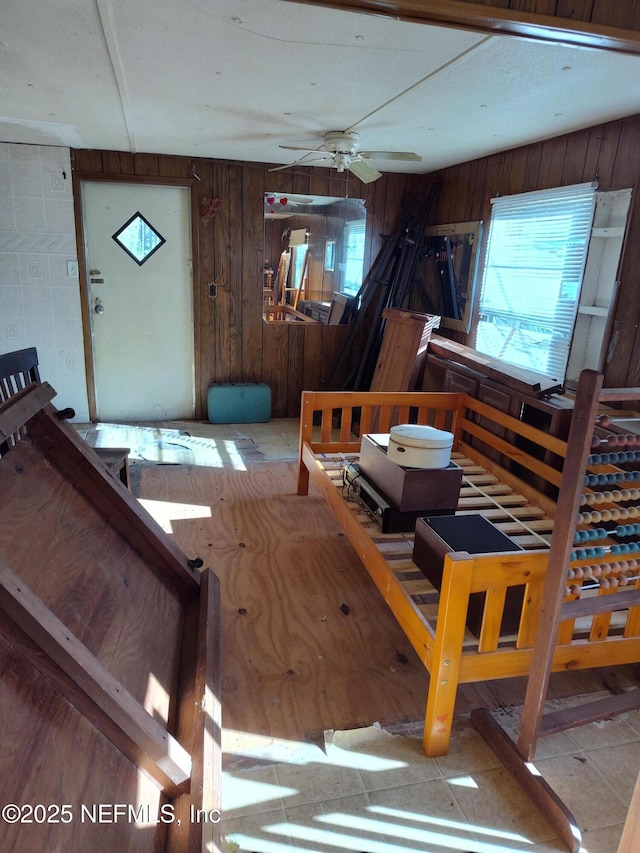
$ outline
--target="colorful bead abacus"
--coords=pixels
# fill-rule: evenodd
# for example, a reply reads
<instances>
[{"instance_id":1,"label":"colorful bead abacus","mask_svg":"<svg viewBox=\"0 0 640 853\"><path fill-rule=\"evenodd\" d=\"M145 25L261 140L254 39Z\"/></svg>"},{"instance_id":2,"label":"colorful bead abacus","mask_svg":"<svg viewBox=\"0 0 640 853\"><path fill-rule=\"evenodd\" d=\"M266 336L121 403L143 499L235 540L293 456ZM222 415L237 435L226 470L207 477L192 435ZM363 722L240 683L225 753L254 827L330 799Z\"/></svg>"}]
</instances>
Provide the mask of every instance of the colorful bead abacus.
<instances>
[{"instance_id":1,"label":"colorful bead abacus","mask_svg":"<svg viewBox=\"0 0 640 853\"><path fill-rule=\"evenodd\" d=\"M588 467L584 480L586 491L582 494L577 522L578 528L574 534L574 548L571 552L571 563L567 573L567 595L580 596L583 590L596 587L608 590L640 580L640 522L620 523L640 518L640 506L629 503L640 500L640 469L629 466L640 461L640 450L629 449L640 445L640 434L610 434L605 436L597 435L592 438L591 448L605 451L589 454ZM605 414L596 418L596 426L602 430L611 426L611 418ZM625 484L622 488L602 488ZM610 452L604 448L617 448ZM608 525L595 527L590 525Z\"/></svg>"}]
</instances>

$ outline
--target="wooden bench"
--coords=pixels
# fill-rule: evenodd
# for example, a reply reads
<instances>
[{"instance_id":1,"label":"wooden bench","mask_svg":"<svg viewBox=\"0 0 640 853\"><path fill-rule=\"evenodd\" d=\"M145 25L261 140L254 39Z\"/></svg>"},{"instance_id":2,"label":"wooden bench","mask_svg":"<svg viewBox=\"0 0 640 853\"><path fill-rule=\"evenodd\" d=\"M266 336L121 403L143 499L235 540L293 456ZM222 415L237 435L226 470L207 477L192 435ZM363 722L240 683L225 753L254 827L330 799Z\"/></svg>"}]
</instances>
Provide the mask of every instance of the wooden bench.
<instances>
[{"instance_id":1,"label":"wooden bench","mask_svg":"<svg viewBox=\"0 0 640 853\"><path fill-rule=\"evenodd\" d=\"M310 481L325 497L354 548L430 674L423 743L427 756L447 753L458 684L527 675L531 668L552 536L574 537L576 530L598 529L602 524L564 518L555 533L557 498L560 493L563 462L574 450L566 443L464 394L442 393L302 392L298 494L307 494ZM450 553L444 559L441 590L435 589L413 563L413 534L383 534L364 507L351 498L342 476L347 462L358 459L361 434L386 432L397 423L427 424L454 432L452 460L464 469L457 514L481 513L523 548L522 552L484 554ZM556 671L629 663L640 659L640 609L634 572L618 570L618 582L589 589L598 564L608 565L609 556L596 559L591 555L571 562L572 581L568 567L563 594L567 602L577 600L582 609L562 620L550 665ZM507 588L523 584L525 593L516 633L502 637L500 631ZM479 637L470 633L465 624L470 594L486 593ZM606 613L594 613L589 601L616 592L616 604ZM620 466L605 463L589 467L591 472L621 471ZM601 500L602 509L614 504Z\"/></svg>"}]
</instances>

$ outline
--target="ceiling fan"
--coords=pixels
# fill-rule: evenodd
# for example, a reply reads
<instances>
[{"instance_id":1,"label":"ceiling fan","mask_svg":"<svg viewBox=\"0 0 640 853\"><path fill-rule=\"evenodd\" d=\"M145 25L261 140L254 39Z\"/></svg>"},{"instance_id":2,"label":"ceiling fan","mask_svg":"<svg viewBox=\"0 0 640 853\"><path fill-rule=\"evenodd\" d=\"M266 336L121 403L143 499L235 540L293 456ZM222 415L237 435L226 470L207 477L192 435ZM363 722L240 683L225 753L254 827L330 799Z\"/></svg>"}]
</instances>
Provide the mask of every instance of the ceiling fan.
<instances>
[{"instance_id":1,"label":"ceiling fan","mask_svg":"<svg viewBox=\"0 0 640 853\"><path fill-rule=\"evenodd\" d=\"M275 171L289 168L302 163L307 164L317 159L331 158L331 165L339 172L349 171L364 183L370 183L381 177L381 173L367 161L371 159L379 159L421 162L421 157L414 153L410 152L376 151L359 151L359 133L352 131L331 131L324 134L323 142L318 148L312 148L297 146L282 145L278 147L289 150L310 152L293 163L270 170Z\"/></svg>"}]
</instances>

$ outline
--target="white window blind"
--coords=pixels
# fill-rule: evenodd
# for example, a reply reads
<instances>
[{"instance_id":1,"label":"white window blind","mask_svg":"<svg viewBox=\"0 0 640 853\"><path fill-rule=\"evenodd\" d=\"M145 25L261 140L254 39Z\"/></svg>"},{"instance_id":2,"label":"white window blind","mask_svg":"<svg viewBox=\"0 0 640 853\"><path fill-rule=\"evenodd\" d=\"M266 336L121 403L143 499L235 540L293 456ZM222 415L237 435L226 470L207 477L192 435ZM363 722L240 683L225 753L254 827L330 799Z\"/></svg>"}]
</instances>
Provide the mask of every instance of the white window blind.
<instances>
[{"instance_id":1,"label":"white window blind","mask_svg":"<svg viewBox=\"0 0 640 853\"><path fill-rule=\"evenodd\" d=\"M593 219L596 189L592 183L573 186L502 197L493 199L486 257L479 302L479 315L476 331L475 347L480 351L515 365L528 369L563 382L575 320Z\"/></svg>"}]
</instances>

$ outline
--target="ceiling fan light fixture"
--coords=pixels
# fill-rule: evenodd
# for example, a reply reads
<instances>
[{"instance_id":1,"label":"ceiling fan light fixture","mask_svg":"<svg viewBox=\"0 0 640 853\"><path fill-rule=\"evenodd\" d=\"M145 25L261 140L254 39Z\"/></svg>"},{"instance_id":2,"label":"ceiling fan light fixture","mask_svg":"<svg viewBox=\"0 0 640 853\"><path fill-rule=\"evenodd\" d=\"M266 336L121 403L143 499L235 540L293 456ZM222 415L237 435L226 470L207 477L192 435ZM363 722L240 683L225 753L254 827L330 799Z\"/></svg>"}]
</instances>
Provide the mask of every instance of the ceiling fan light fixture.
<instances>
[{"instance_id":1,"label":"ceiling fan light fixture","mask_svg":"<svg viewBox=\"0 0 640 853\"><path fill-rule=\"evenodd\" d=\"M323 146L324 150L333 154L340 153L350 155L355 155L359 147L359 134L354 131L347 132L341 131L331 131L324 134Z\"/></svg>"},{"instance_id":2,"label":"ceiling fan light fixture","mask_svg":"<svg viewBox=\"0 0 640 853\"><path fill-rule=\"evenodd\" d=\"M341 152L337 152L334 156L333 160L333 164L338 172L341 173L345 171L345 168L349 168L351 161L351 156L345 153Z\"/></svg>"}]
</instances>

